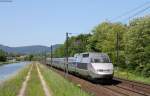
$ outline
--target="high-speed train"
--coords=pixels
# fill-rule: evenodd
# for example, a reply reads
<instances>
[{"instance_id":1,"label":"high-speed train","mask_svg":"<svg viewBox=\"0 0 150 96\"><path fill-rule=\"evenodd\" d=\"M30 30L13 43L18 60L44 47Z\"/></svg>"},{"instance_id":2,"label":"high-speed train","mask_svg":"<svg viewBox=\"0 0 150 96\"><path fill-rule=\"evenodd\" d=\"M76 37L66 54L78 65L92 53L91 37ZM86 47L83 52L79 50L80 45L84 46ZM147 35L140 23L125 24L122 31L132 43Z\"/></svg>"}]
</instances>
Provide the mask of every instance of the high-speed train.
<instances>
[{"instance_id":1,"label":"high-speed train","mask_svg":"<svg viewBox=\"0 0 150 96\"><path fill-rule=\"evenodd\" d=\"M101 79L105 78L108 79L112 79L113 77L113 70L114 72L113 64L112 64L110 59L108 55L104 53L97 53L91 52L87 52L85 53L75 54L74 57L69 57L68 60L68 67L67 67L69 72L72 73L78 74L85 77L89 79ZM52 65L51 62L51 58L47 58L47 64L60 69L65 70L66 68L66 58L52 58Z\"/></svg>"}]
</instances>

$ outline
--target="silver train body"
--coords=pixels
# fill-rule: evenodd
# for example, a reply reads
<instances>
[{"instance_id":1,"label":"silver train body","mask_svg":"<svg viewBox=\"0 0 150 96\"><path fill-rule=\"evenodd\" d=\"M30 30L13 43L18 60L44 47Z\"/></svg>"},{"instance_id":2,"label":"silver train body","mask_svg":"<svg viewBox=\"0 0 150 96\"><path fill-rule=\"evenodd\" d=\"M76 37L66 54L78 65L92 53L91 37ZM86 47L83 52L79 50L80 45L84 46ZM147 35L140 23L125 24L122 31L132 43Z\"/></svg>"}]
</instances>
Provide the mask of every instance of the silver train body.
<instances>
[{"instance_id":1,"label":"silver train body","mask_svg":"<svg viewBox=\"0 0 150 96\"><path fill-rule=\"evenodd\" d=\"M101 79L105 78L108 79L112 79L113 77L113 65L110 60L107 54L103 53L95 53L89 52L91 53L85 53L75 54L74 57L69 57L68 60L68 70L71 74L72 73L78 74L87 78L94 79ZM52 58L52 64L51 66L64 70L66 69L66 58ZM51 58L47 58L47 64L50 65L51 63Z\"/></svg>"}]
</instances>

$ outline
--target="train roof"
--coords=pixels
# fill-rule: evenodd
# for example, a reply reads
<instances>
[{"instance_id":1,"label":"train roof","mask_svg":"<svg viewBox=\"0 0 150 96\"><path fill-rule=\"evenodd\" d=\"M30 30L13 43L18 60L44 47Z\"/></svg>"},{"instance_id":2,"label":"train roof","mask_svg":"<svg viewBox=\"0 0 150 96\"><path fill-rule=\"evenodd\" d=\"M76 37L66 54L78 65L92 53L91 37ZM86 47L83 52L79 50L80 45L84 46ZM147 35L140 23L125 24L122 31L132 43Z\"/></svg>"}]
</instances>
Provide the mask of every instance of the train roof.
<instances>
[{"instance_id":1,"label":"train roof","mask_svg":"<svg viewBox=\"0 0 150 96\"><path fill-rule=\"evenodd\" d=\"M106 54L106 53L94 52L86 52L82 53L78 53L74 55L86 54Z\"/></svg>"}]
</instances>

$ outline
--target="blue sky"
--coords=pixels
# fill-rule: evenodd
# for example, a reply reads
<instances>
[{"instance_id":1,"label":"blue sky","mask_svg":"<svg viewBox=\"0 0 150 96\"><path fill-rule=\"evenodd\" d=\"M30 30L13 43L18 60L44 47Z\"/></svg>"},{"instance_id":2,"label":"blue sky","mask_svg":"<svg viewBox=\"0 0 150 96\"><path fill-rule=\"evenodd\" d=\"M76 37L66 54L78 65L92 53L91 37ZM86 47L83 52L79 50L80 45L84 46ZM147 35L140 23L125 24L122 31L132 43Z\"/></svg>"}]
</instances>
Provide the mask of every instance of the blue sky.
<instances>
[{"instance_id":1,"label":"blue sky","mask_svg":"<svg viewBox=\"0 0 150 96\"><path fill-rule=\"evenodd\" d=\"M120 15L132 9L149 1L150 0L13 0L13 2L12 3L0 2L0 44L2 44L10 46L16 46L37 45L44 45L49 46L52 44L56 44L63 43L65 39L65 32L68 32L75 33L71 35L76 35L82 33L89 33L92 29L94 27L98 24L106 20L110 20L115 17ZM150 13L150 10L148 10L139 15L143 16ZM115 21L128 22L128 20L124 21L121 19Z\"/></svg>"}]
</instances>

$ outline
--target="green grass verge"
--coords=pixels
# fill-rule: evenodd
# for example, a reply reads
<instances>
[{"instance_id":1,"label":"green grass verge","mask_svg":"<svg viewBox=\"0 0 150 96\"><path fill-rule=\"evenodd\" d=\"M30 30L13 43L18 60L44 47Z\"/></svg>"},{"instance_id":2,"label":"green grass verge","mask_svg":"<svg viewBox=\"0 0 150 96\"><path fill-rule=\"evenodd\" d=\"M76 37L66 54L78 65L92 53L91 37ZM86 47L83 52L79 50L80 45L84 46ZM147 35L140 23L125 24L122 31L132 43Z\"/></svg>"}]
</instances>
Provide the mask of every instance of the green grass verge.
<instances>
[{"instance_id":1,"label":"green grass verge","mask_svg":"<svg viewBox=\"0 0 150 96\"><path fill-rule=\"evenodd\" d=\"M0 96L17 96L18 92L19 92L23 82L25 80L25 76L26 77L28 72L31 65L29 65L27 66L19 72L14 76L9 79L5 81L1 84L0 85Z\"/></svg>"},{"instance_id":2,"label":"green grass verge","mask_svg":"<svg viewBox=\"0 0 150 96\"><path fill-rule=\"evenodd\" d=\"M114 71L114 76L117 77L130 80L139 82L147 84L150 84L150 77L148 78L146 78L142 76L135 74L131 72L128 72L127 74L127 70L119 69Z\"/></svg>"},{"instance_id":3,"label":"green grass verge","mask_svg":"<svg viewBox=\"0 0 150 96\"><path fill-rule=\"evenodd\" d=\"M33 64L33 68L31 72L30 79L27 85L26 92L25 91L26 96L45 96L44 91L41 84L40 79L38 76L38 72L35 64Z\"/></svg>"},{"instance_id":4,"label":"green grass verge","mask_svg":"<svg viewBox=\"0 0 150 96\"><path fill-rule=\"evenodd\" d=\"M72 83L65 79L63 77L56 73L51 70L45 66L44 66L40 64L40 67L39 65L42 74L46 81L48 85L51 89L53 96L92 96L90 95L84 91L80 89L80 88L76 86Z\"/></svg>"},{"instance_id":5,"label":"green grass verge","mask_svg":"<svg viewBox=\"0 0 150 96\"><path fill-rule=\"evenodd\" d=\"M6 61L8 62L0 62L0 65L9 64L13 63L11 64L16 63L20 62L21 61L10 62Z\"/></svg>"}]
</instances>

